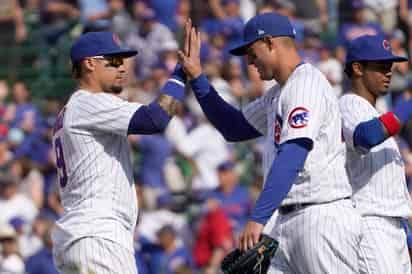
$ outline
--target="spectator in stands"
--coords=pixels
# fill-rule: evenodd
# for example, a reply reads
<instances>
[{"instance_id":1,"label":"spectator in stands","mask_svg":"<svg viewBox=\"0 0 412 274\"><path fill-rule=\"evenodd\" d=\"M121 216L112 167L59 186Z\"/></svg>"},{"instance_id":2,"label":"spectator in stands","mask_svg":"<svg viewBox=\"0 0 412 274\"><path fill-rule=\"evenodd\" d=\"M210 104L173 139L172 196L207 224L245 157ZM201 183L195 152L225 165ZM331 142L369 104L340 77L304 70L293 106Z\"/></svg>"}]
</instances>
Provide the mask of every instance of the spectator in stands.
<instances>
[{"instance_id":1,"label":"spectator in stands","mask_svg":"<svg viewBox=\"0 0 412 274\"><path fill-rule=\"evenodd\" d=\"M8 129L5 125L1 124L0 125L0 172L5 173L3 172L7 172L9 168L9 164L10 164L13 158L13 154L12 153L9 149L8 140Z\"/></svg>"},{"instance_id":2,"label":"spectator in stands","mask_svg":"<svg viewBox=\"0 0 412 274\"><path fill-rule=\"evenodd\" d=\"M25 274L25 270L24 263L19 253L19 249L17 241L17 236L16 232L12 226L8 224L3 223L0 227L0 247L1 252L0 259L0 273L5 274Z\"/></svg>"},{"instance_id":3,"label":"spectator in stands","mask_svg":"<svg viewBox=\"0 0 412 274\"><path fill-rule=\"evenodd\" d=\"M32 201L28 197L23 194L19 193L19 182L17 178L12 176L8 174L0 174L0 223L6 223L10 221L14 217L19 216L23 218L27 223L31 224L38 212L38 210Z\"/></svg>"},{"instance_id":4,"label":"spectator in stands","mask_svg":"<svg viewBox=\"0 0 412 274\"><path fill-rule=\"evenodd\" d=\"M407 86L407 76L409 72L409 62L402 62L400 63L394 63L392 70L392 76L390 85L389 90L391 90L392 99L399 95L403 91L404 91ZM403 44L404 44L406 40L405 35L399 28L389 34L388 37L391 46L392 52L398 56L407 57L408 56L407 51L403 48Z\"/></svg>"},{"instance_id":5,"label":"spectator in stands","mask_svg":"<svg viewBox=\"0 0 412 274\"><path fill-rule=\"evenodd\" d=\"M135 67L135 76L138 78L143 78L150 75L150 68L159 61L159 53L161 52L163 44L168 43L171 41L176 41L171 31L167 27L156 20L156 16L153 10L149 9L146 9L139 14L135 14L138 20L140 20L140 25L135 27L126 37L125 42L126 46L139 52L135 59L136 62Z\"/></svg>"},{"instance_id":6,"label":"spectator in stands","mask_svg":"<svg viewBox=\"0 0 412 274\"><path fill-rule=\"evenodd\" d=\"M320 51L321 43L319 34L317 33L313 30L309 28L305 28L304 33L303 47L299 50L299 54L301 57L303 62L308 63L315 65L320 61Z\"/></svg>"},{"instance_id":7,"label":"spectator in stands","mask_svg":"<svg viewBox=\"0 0 412 274\"><path fill-rule=\"evenodd\" d=\"M110 26L110 22L109 18L111 16L107 0L78 0L77 2L79 7L80 13L80 19L84 29L83 32L98 31L102 31L107 30Z\"/></svg>"},{"instance_id":8,"label":"spectator in stands","mask_svg":"<svg viewBox=\"0 0 412 274\"><path fill-rule=\"evenodd\" d=\"M162 0L136 0L138 6L140 6L139 9L145 9L149 8L153 10L156 15L156 20L170 29L170 31L175 32L177 28L176 16L180 0L170 0L166 1Z\"/></svg>"},{"instance_id":9,"label":"spectator in stands","mask_svg":"<svg viewBox=\"0 0 412 274\"><path fill-rule=\"evenodd\" d=\"M354 39L363 35L372 35L383 34L383 30L379 24L372 22L367 22L364 14L365 12L365 6L363 0L351 0L351 8L352 20L341 25L338 35L337 40L336 56L338 60L343 64L345 61L346 53L346 49L350 41Z\"/></svg>"},{"instance_id":10,"label":"spectator in stands","mask_svg":"<svg viewBox=\"0 0 412 274\"><path fill-rule=\"evenodd\" d=\"M42 238L43 248L27 259L25 264L26 268L27 274L57 274L59 273L55 267L53 262L52 251L52 247L51 232L53 227L50 222Z\"/></svg>"},{"instance_id":11,"label":"spectator in stands","mask_svg":"<svg viewBox=\"0 0 412 274\"><path fill-rule=\"evenodd\" d=\"M144 243L155 244L157 241L157 232L164 226L169 225L173 227L176 232L178 232L177 237L179 241L188 240L186 236L188 235L188 224L186 218L183 214L179 214L171 210L173 205L172 197L169 193L165 193L157 198L156 205L156 209L151 211L146 210L142 210L139 218L139 222L136 229L138 234L140 238ZM140 192L138 198L140 203L142 203L142 192Z\"/></svg>"},{"instance_id":12,"label":"spectator in stands","mask_svg":"<svg viewBox=\"0 0 412 274\"><path fill-rule=\"evenodd\" d=\"M209 212L203 217L197 230L193 247L193 256L195 264L202 269L204 274L215 274L220 267L220 263L228 252L233 246L233 235L229 219L220 208L217 208Z\"/></svg>"},{"instance_id":13,"label":"spectator in stands","mask_svg":"<svg viewBox=\"0 0 412 274\"><path fill-rule=\"evenodd\" d=\"M0 3L0 44L3 46L12 46L16 43L20 43L27 38L27 30L24 22L23 11L19 0L2 0ZM1 63L7 66L7 63Z\"/></svg>"},{"instance_id":14,"label":"spectator in stands","mask_svg":"<svg viewBox=\"0 0 412 274\"><path fill-rule=\"evenodd\" d=\"M173 274L179 267L184 265L189 267L193 269L194 265L190 251L184 246L178 243L176 236L176 232L172 226L166 225L161 228L157 233L158 244L161 246L161 250L151 261L151 268L153 273L164 274Z\"/></svg>"},{"instance_id":15,"label":"spectator in stands","mask_svg":"<svg viewBox=\"0 0 412 274\"><path fill-rule=\"evenodd\" d=\"M379 23L382 27L385 33L391 33L394 29L397 23L397 12L398 0L364 0L365 6L365 16L367 21Z\"/></svg>"},{"instance_id":16,"label":"spectator in stands","mask_svg":"<svg viewBox=\"0 0 412 274\"><path fill-rule=\"evenodd\" d=\"M62 206L58 188L58 181L56 176L52 183L53 184L49 186L48 190L45 190L45 195L47 195L47 200L45 208L43 210L49 217L50 219L57 220L60 215L63 214L64 210Z\"/></svg>"},{"instance_id":17,"label":"spectator in stands","mask_svg":"<svg viewBox=\"0 0 412 274\"><path fill-rule=\"evenodd\" d=\"M44 180L43 176L33 163L27 159L23 158L13 160L10 164L9 173L15 177L20 182L19 192L29 198L38 209L42 208L44 204L44 195L43 191L44 185Z\"/></svg>"},{"instance_id":18,"label":"spectator in stands","mask_svg":"<svg viewBox=\"0 0 412 274\"><path fill-rule=\"evenodd\" d=\"M396 107L398 103L399 104L407 100L408 100L412 99L412 79L409 79L408 84L407 82L407 87L404 92L399 95L394 103L394 107ZM402 130L401 132L401 136L408 145L409 148L412 148L412 121L408 121L406 125ZM412 159L408 158L407 159L408 163L410 160L412 163Z\"/></svg>"},{"instance_id":19,"label":"spectator in stands","mask_svg":"<svg viewBox=\"0 0 412 274\"><path fill-rule=\"evenodd\" d=\"M156 135L143 135L132 139L134 146L141 154L141 161L139 161L138 176L138 183L142 188L146 207L149 211L155 209L156 205L156 199L162 194L168 192L168 188L165 180L164 173L166 161L171 157L172 148L168 140L162 135L158 134Z\"/></svg>"},{"instance_id":20,"label":"spectator in stands","mask_svg":"<svg viewBox=\"0 0 412 274\"><path fill-rule=\"evenodd\" d=\"M268 7L272 8L272 10L267 10L269 11L273 11L279 13L288 17L290 21L296 32L295 36L295 40L298 46L299 46L303 43L304 33L304 26L302 22L299 18L296 17L296 7L294 3L290 0L271 0L267 2Z\"/></svg>"},{"instance_id":21,"label":"spectator in stands","mask_svg":"<svg viewBox=\"0 0 412 274\"><path fill-rule=\"evenodd\" d=\"M133 21L131 15L127 12L124 0L109 0L108 3L111 15L111 24L110 28L112 32L116 34L122 42L125 40L126 36L132 28L133 26Z\"/></svg>"},{"instance_id":22,"label":"spectator in stands","mask_svg":"<svg viewBox=\"0 0 412 274\"><path fill-rule=\"evenodd\" d=\"M324 74L332 86L335 92L335 95L339 97L342 93L343 70L343 66L332 54L333 49L331 49L328 45L323 45L320 49L320 61L316 65L320 71Z\"/></svg>"},{"instance_id":23,"label":"spectator in stands","mask_svg":"<svg viewBox=\"0 0 412 274\"><path fill-rule=\"evenodd\" d=\"M296 9L296 16L301 20L305 27L311 29L317 33L319 33L323 30L327 30L329 17L327 6L327 0L292 0L295 5Z\"/></svg>"},{"instance_id":24,"label":"spectator in stands","mask_svg":"<svg viewBox=\"0 0 412 274\"><path fill-rule=\"evenodd\" d=\"M3 48L0 53L0 62L4 68L7 68L7 77L14 80L17 74L17 68L21 63L22 60L20 50L16 45L21 44L26 40L28 35L26 25L24 21L23 10L19 0L2 0L0 3L0 44Z\"/></svg>"},{"instance_id":25,"label":"spectator in stands","mask_svg":"<svg viewBox=\"0 0 412 274\"><path fill-rule=\"evenodd\" d=\"M238 58L234 57L229 59L223 65L220 73L222 77L225 81L228 89L227 94L221 94L224 99L234 105L238 105L243 98L247 99L248 95L249 97L246 80L244 82L242 67L242 60ZM219 86L214 83L216 81L211 80L211 83L218 88L219 88L219 92L225 90L225 88L221 89ZM207 72L205 67L205 73L210 77ZM218 78L218 75L214 76Z\"/></svg>"},{"instance_id":26,"label":"spectator in stands","mask_svg":"<svg viewBox=\"0 0 412 274\"><path fill-rule=\"evenodd\" d=\"M2 122L4 113L5 113L6 109L6 103L5 101L9 93L9 88L7 82L4 80L0 80L0 122Z\"/></svg>"},{"instance_id":27,"label":"spectator in stands","mask_svg":"<svg viewBox=\"0 0 412 274\"><path fill-rule=\"evenodd\" d=\"M48 46L53 46L57 44L62 35L66 34L77 21L80 15L80 12L77 6L77 0L40 0L40 9L41 29L42 35L44 40Z\"/></svg>"},{"instance_id":28,"label":"spectator in stands","mask_svg":"<svg viewBox=\"0 0 412 274\"><path fill-rule=\"evenodd\" d=\"M222 3L225 14L224 19L220 23L221 26L220 31L224 33L227 42L226 49L230 48L235 45L239 43L242 39L243 35L243 28L244 24L243 20L240 15L240 0L223 0Z\"/></svg>"},{"instance_id":29,"label":"spectator in stands","mask_svg":"<svg viewBox=\"0 0 412 274\"><path fill-rule=\"evenodd\" d=\"M13 86L12 94L13 98L13 102L8 105L4 117L4 121L6 121L13 130L17 130L22 132L24 137L21 143L15 148L14 153L16 158L22 157L26 157L33 160L36 156L34 148L40 140L42 135L42 123L39 109L29 100L29 92L26 86L23 82L17 81Z\"/></svg>"},{"instance_id":30,"label":"spectator in stands","mask_svg":"<svg viewBox=\"0 0 412 274\"><path fill-rule=\"evenodd\" d=\"M229 219L231 224L232 230L235 236L239 233L246 223L252 207L252 201L247 188L239 185L239 176L232 161L228 160L218 166L219 187L210 193L206 202L206 206L209 210L213 210L218 207L221 208Z\"/></svg>"},{"instance_id":31,"label":"spectator in stands","mask_svg":"<svg viewBox=\"0 0 412 274\"><path fill-rule=\"evenodd\" d=\"M46 236L46 233L48 233L48 229L53 226L53 222L45 215L41 213L41 214L37 215L35 219L31 225L25 224L26 228L24 231L23 235L21 235L19 239L19 243L21 254L23 258L27 258L33 255L38 252L43 248L44 244L43 240Z\"/></svg>"},{"instance_id":32,"label":"spectator in stands","mask_svg":"<svg viewBox=\"0 0 412 274\"><path fill-rule=\"evenodd\" d=\"M9 224L13 227L16 232L18 240L18 244L20 252L20 254L24 260L28 256L32 254L29 254L31 250L27 248L26 242L27 238L26 236L27 234L26 232L28 227L26 223L23 218L17 216L10 219Z\"/></svg>"},{"instance_id":33,"label":"spectator in stands","mask_svg":"<svg viewBox=\"0 0 412 274\"><path fill-rule=\"evenodd\" d=\"M193 160L195 166L196 172L191 185L192 189L197 192L202 192L216 188L218 185L218 180L216 171L216 167L228 158L229 158L229 151L226 143L223 138L217 130L207 122L199 118L199 121L189 132L180 118L176 116L169 124L166 130L166 137L173 145L178 152L187 158ZM192 104L197 108L199 104Z\"/></svg>"},{"instance_id":34,"label":"spectator in stands","mask_svg":"<svg viewBox=\"0 0 412 274\"><path fill-rule=\"evenodd\" d=\"M409 52L410 60L412 56L412 4L410 0L399 0L399 15L401 22L405 24L407 28L407 33L408 41L407 45Z\"/></svg>"}]
</instances>

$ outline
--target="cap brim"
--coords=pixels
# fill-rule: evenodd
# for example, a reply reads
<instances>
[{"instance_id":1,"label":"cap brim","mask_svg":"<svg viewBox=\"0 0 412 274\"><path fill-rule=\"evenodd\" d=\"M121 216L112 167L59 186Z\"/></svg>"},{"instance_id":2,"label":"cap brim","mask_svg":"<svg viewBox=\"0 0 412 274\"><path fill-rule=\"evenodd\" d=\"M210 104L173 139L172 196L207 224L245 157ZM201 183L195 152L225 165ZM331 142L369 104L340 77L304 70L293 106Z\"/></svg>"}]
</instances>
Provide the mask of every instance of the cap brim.
<instances>
[{"instance_id":1,"label":"cap brim","mask_svg":"<svg viewBox=\"0 0 412 274\"><path fill-rule=\"evenodd\" d=\"M259 39L257 39L255 40L244 42L236 46L229 50L229 53L236 56L242 56L247 54L247 48L253 43Z\"/></svg>"},{"instance_id":2,"label":"cap brim","mask_svg":"<svg viewBox=\"0 0 412 274\"><path fill-rule=\"evenodd\" d=\"M135 50L115 50L117 51L103 52L102 51L101 55L120 55L126 58L131 57L139 53Z\"/></svg>"},{"instance_id":3,"label":"cap brim","mask_svg":"<svg viewBox=\"0 0 412 274\"><path fill-rule=\"evenodd\" d=\"M404 62L408 61L408 58L399 56L387 56L389 57L374 58L358 60L352 60L346 63L360 62L375 61L373 62L385 61L400 62Z\"/></svg>"}]
</instances>

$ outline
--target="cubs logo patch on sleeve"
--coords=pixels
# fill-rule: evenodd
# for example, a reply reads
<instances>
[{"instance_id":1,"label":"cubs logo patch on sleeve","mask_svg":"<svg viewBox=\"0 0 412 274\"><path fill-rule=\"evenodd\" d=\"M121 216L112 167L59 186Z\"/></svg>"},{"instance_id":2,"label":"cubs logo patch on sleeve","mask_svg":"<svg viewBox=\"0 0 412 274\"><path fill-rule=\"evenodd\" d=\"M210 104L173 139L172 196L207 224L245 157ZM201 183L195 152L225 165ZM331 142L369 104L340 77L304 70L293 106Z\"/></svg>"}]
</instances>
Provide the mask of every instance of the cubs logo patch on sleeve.
<instances>
[{"instance_id":1,"label":"cubs logo patch on sleeve","mask_svg":"<svg viewBox=\"0 0 412 274\"><path fill-rule=\"evenodd\" d=\"M303 107L296 107L291 111L289 115L288 120L289 125L293 128L301 128L306 127L309 121L310 113L309 115L309 110Z\"/></svg>"}]
</instances>

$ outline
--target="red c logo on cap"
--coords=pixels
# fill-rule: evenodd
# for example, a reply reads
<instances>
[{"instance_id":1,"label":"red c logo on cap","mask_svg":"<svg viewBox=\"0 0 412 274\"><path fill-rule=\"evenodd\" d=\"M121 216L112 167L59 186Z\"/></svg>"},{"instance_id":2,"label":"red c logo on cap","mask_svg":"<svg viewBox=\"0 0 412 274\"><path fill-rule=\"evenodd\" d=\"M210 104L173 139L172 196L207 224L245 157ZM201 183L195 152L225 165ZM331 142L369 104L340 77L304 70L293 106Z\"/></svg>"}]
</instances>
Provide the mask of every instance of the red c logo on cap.
<instances>
[{"instance_id":1,"label":"red c logo on cap","mask_svg":"<svg viewBox=\"0 0 412 274\"><path fill-rule=\"evenodd\" d=\"M384 49L389 51L391 48L390 42L389 41L385 39L386 40L383 40L382 44Z\"/></svg>"}]
</instances>

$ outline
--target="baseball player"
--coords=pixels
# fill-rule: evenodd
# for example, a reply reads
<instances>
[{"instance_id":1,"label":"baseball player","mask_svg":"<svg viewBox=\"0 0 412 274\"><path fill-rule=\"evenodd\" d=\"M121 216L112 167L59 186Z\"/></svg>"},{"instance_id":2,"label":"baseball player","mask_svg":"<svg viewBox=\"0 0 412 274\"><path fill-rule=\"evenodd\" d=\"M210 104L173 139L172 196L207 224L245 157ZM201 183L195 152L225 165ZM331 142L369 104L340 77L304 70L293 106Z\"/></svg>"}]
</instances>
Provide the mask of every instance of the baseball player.
<instances>
[{"instance_id":1,"label":"baseball player","mask_svg":"<svg viewBox=\"0 0 412 274\"><path fill-rule=\"evenodd\" d=\"M247 224L239 238L240 248L244 251L257 243L264 226L277 209L278 214L271 234L280 244L268 273L314 273L358 273L357 247L360 240L360 216L355 210L349 198L352 192L344 166L345 158L345 146L341 137L341 118L337 99L330 85L321 72L311 65L302 63L298 54L294 41L294 30L287 17L274 13L265 13L253 17L244 27L244 43L229 52L235 55L246 55L249 64L255 66L263 80L275 79L278 83L268 90L266 94L249 104L241 111L234 108L221 99L202 73L199 57L200 37L189 21L186 26L185 52L179 52L179 58L190 81L191 86L206 116L228 141L242 141L266 135L266 146L264 158L265 176L265 183Z\"/></svg>"},{"instance_id":2,"label":"baseball player","mask_svg":"<svg viewBox=\"0 0 412 274\"><path fill-rule=\"evenodd\" d=\"M64 213L58 221L52 236L54 261L59 271L64 274L75 273L137 273L134 257L133 242L133 235L137 218L137 201L127 139L128 134L151 134L163 131L174 113L177 103L184 97L184 80L182 70L177 68L162 89L158 98L148 105L127 102L116 95L121 92L126 73L123 59L136 55L136 51L120 48L116 38L111 32L91 32L83 35L71 47L71 59L73 66L73 74L78 83L79 89L73 93L68 102L61 111L55 124L53 142L59 176L59 187Z\"/></svg>"},{"instance_id":3,"label":"baseball player","mask_svg":"<svg viewBox=\"0 0 412 274\"><path fill-rule=\"evenodd\" d=\"M364 35L350 42L346 59L345 71L351 80L352 92L341 97L339 102L343 121L343 133L347 146L347 168L353 191L353 197L357 210L362 214L362 239L360 245L360 267L361 273L386 273L397 274L412 273L408 253L406 235L400 225L400 217L410 217L412 213L412 205L406 185L404 167L398 147L393 136L397 134L408 119L412 118L412 100L403 103L392 112L381 114L375 109L376 99L380 96L387 94L392 74L391 70L394 62L406 62L407 58L392 55L389 42L379 35Z\"/></svg>"}]
</instances>

